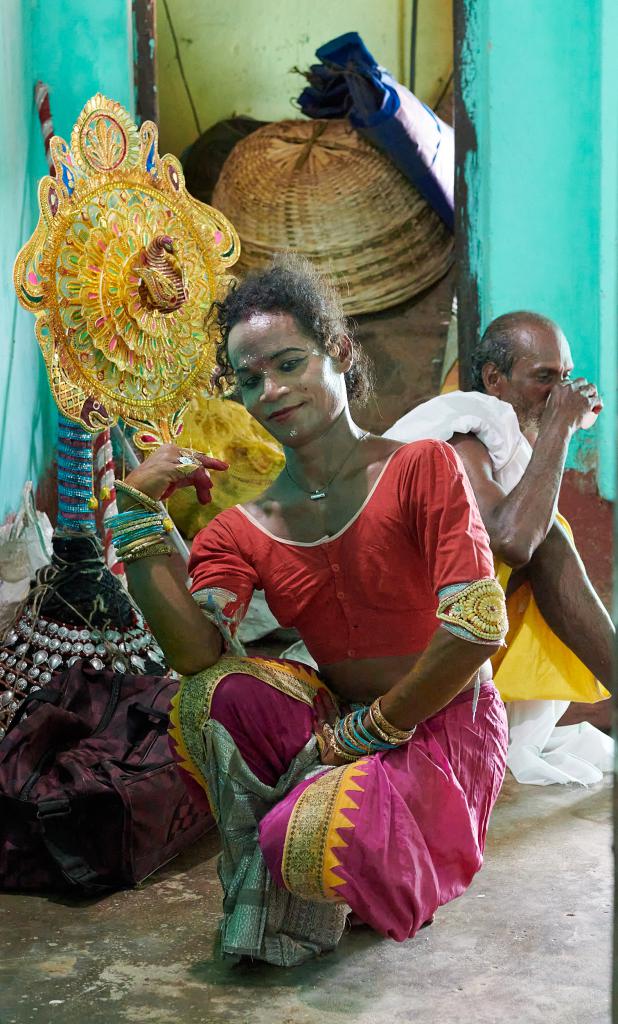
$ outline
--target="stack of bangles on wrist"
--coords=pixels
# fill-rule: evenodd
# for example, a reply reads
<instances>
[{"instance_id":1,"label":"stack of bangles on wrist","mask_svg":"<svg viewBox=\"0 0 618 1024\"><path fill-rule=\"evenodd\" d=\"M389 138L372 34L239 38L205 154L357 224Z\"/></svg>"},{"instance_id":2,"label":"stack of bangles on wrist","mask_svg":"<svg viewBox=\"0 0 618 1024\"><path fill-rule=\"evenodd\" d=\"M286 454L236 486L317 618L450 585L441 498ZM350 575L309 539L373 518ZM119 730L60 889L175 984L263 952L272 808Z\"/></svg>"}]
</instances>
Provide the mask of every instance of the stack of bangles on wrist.
<instances>
[{"instance_id":1,"label":"stack of bangles on wrist","mask_svg":"<svg viewBox=\"0 0 618 1024\"><path fill-rule=\"evenodd\" d=\"M389 723L382 713L379 698L371 706L358 708L344 717L337 720L334 726L332 738L336 753L345 760L351 762L363 757L382 751L392 750L408 742L414 734L416 727L408 730L400 730ZM364 725L367 717L369 729Z\"/></svg>"},{"instance_id":2,"label":"stack of bangles on wrist","mask_svg":"<svg viewBox=\"0 0 618 1024\"><path fill-rule=\"evenodd\" d=\"M106 522L111 531L111 535L118 559L127 565L142 558L160 555L172 555L172 550L165 541L167 535L174 527L173 521L161 509L159 503L142 492L121 481L116 481L116 489L132 497L135 502L130 508L109 518Z\"/></svg>"}]
</instances>

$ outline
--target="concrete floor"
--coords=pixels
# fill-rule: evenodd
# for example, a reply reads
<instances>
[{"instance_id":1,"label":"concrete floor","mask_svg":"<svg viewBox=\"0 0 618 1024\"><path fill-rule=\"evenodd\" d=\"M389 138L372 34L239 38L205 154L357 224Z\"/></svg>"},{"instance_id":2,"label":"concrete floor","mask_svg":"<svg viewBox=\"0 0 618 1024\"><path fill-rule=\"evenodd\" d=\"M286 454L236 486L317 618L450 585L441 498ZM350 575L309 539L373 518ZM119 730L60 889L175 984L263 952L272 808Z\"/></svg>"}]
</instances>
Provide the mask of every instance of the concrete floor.
<instances>
[{"instance_id":1,"label":"concrete floor","mask_svg":"<svg viewBox=\"0 0 618 1024\"><path fill-rule=\"evenodd\" d=\"M609 1020L609 974L611 917L610 790L607 785L591 789L522 787L508 780L493 816L483 871L465 895L439 912L434 924L406 943L396 944L360 927L350 930L336 951L300 968L284 970L266 966L233 967L217 962L211 953L221 902L216 872L217 838L212 834L139 888L87 903L33 896L0 894L0 1024L61 1021L65 1024L342 1024L443 1024L606 1024Z\"/></svg>"}]
</instances>

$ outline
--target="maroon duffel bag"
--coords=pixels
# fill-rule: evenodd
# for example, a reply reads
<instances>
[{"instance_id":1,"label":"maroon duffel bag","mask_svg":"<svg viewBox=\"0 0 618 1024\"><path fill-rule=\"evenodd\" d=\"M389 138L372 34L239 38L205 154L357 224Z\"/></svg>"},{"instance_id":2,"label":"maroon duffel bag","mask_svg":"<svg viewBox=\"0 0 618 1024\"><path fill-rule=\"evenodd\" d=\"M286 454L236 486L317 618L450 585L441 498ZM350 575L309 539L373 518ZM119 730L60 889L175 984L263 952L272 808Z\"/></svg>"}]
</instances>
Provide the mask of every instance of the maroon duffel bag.
<instances>
[{"instance_id":1,"label":"maroon duffel bag","mask_svg":"<svg viewBox=\"0 0 618 1024\"><path fill-rule=\"evenodd\" d=\"M137 884L202 836L214 823L205 799L187 791L171 754L167 740L168 710L179 682L159 676L135 676L95 670L80 662L28 697L0 748L0 889L71 889L94 894Z\"/></svg>"}]
</instances>

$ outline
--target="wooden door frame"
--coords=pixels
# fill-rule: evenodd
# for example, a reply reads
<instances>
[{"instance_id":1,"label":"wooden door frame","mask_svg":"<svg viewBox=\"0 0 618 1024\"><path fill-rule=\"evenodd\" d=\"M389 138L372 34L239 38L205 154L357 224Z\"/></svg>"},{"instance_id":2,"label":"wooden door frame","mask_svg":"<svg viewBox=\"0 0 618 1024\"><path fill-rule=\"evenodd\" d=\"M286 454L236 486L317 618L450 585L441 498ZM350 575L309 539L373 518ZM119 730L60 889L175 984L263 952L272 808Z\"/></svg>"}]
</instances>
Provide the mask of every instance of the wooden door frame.
<instances>
[{"instance_id":1,"label":"wooden door frame","mask_svg":"<svg viewBox=\"0 0 618 1024\"><path fill-rule=\"evenodd\" d=\"M480 336L481 322L479 289L476 268L472 266L470 210L475 208L469 197L470 183L466 173L472 161L476 160L478 149L476 129L464 98L464 87L470 76L469 49L466 43L470 22L477 0L453 0L454 26L454 110L455 132L455 255L457 271L458 335L459 380L461 389L468 389L471 385L471 366L472 354Z\"/></svg>"},{"instance_id":2,"label":"wooden door frame","mask_svg":"<svg viewBox=\"0 0 618 1024\"><path fill-rule=\"evenodd\" d=\"M159 115L156 73L156 0L132 0L133 36L133 55L136 120L140 124L147 119L158 125Z\"/></svg>"}]
</instances>

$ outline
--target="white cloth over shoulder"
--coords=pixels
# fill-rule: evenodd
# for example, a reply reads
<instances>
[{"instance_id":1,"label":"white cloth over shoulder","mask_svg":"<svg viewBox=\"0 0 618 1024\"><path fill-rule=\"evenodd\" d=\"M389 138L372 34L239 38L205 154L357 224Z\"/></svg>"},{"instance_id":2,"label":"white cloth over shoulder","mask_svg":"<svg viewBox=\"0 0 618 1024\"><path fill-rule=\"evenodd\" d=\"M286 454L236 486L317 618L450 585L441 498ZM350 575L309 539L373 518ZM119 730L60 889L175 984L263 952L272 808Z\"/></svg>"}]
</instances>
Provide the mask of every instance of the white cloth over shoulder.
<instances>
[{"instance_id":1,"label":"white cloth over shoulder","mask_svg":"<svg viewBox=\"0 0 618 1024\"><path fill-rule=\"evenodd\" d=\"M509 722L509 745L507 765L518 782L539 785L559 783L576 783L587 785L601 781L603 772L611 771L613 766L613 740L588 723L558 728L557 724L569 705L566 701L532 700L506 703ZM532 448L521 432L515 412L510 405L484 393L455 391L432 399L403 416L383 436L404 442L432 438L447 441L456 433L474 433L485 446L490 456L496 481L508 493L519 483L532 455Z\"/></svg>"},{"instance_id":2,"label":"white cloth over shoulder","mask_svg":"<svg viewBox=\"0 0 618 1024\"><path fill-rule=\"evenodd\" d=\"M432 399L418 406L398 420L383 436L389 439L407 442L429 438L447 441L456 433L474 433L487 449L491 459L495 479L507 492L513 489L522 477L529 462L532 452L530 444L520 431L518 420L512 406L494 397L477 392L456 391Z\"/></svg>"}]
</instances>

